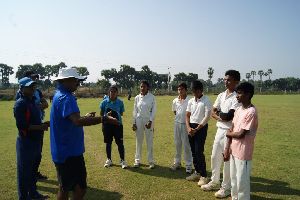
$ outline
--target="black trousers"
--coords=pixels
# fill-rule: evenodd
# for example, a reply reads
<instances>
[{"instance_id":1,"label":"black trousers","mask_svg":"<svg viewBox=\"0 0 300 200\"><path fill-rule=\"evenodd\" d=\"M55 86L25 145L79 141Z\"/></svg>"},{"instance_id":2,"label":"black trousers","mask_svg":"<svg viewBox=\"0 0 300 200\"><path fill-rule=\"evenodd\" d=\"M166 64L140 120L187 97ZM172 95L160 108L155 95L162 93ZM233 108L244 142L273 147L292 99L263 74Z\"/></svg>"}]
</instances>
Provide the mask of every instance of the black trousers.
<instances>
[{"instance_id":1,"label":"black trousers","mask_svg":"<svg viewBox=\"0 0 300 200\"><path fill-rule=\"evenodd\" d=\"M208 124L205 125L205 126L195 133L195 135L191 137L189 134L188 138L189 136L189 141L191 148L193 158L193 162L195 170L198 174L199 172L202 177L207 177L206 164L204 152L205 141L207 136ZM190 124L191 128L196 128L198 125L199 124L191 123Z\"/></svg>"}]
</instances>

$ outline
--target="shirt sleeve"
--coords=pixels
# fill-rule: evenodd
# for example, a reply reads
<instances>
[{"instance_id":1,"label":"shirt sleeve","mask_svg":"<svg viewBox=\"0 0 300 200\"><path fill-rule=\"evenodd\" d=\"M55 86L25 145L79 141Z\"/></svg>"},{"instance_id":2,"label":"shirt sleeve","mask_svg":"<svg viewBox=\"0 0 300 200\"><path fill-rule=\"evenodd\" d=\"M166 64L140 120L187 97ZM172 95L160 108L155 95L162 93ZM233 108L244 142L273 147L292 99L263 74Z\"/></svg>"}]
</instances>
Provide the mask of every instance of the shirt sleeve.
<instances>
[{"instance_id":1,"label":"shirt sleeve","mask_svg":"<svg viewBox=\"0 0 300 200\"><path fill-rule=\"evenodd\" d=\"M256 117L257 117L255 109L249 109L249 113L246 116L241 125L241 129L247 130L251 130L252 127L254 127L256 122L257 122Z\"/></svg>"},{"instance_id":2,"label":"shirt sleeve","mask_svg":"<svg viewBox=\"0 0 300 200\"><path fill-rule=\"evenodd\" d=\"M17 101L15 104L14 109L14 114L16 121L16 125L19 131L26 135L27 132L30 125L30 118L29 120L30 114L28 109L27 111L27 107L25 103L21 101Z\"/></svg>"},{"instance_id":3,"label":"shirt sleeve","mask_svg":"<svg viewBox=\"0 0 300 200\"><path fill-rule=\"evenodd\" d=\"M136 96L134 101L133 112L133 119L132 123L135 124L136 124L137 110L138 96Z\"/></svg>"},{"instance_id":4,"label":"shirt sleeve","mask_svg":"<svg viewBox=\"0 0 300 200\"><path fill-rule=\"evenodd\" d=\"M124 113L125 111L125 109L123 101L121 101L120 114Z\"/></svg>"},{"instance_id":5,"label":"shirt sleeve","mask_svg":"<svg viewBox=\"0 0 300 200\"><path fill-rule=\"evenodd\" d=\"M176 111L176 100L175 98L172 102L172 111Z\"/></svg>"},{"instance_id":6,"label":"shirt sleeve","mask_svg":"<svg viewBox=\"0 0 300 200\"><path fill-rule=\"evenodd\" d=\"M67 118L69 116L74 113L79 113L80 111L78 107L77 103L75 99L75 97L67 97L62 103L62 108L61 112L63 118Z\"/></svg>"},{"instance_id":7,"label":"shirt sleeve","mask_svg":"<svg viewBox=\"0 0 300 200\"><path fill-rule=\"evenodd\" d=\"M209 99L207 97L207 101L205 103L205 113L204 117L200 123L200 124L204 125L207 124L210 118L211 114L212 107Z\"/></svg>"},{"instance_id":8,"label":"shirt sleeve","mask_svg":"<svg viewBox=\"0 0 300 200\"><path fill-rule=\"evenodd\" d=\"M156 101L154 96L153 95L152 105L150 115L150 121L154 121L155 116L156 112Z\"/></svg>"},{"instance_id":9,"label":"shirt sleeve","mask_svg":"<svg viewBox=\"0 0 300 200\"><path fill-rule=\"evenodd\" d=\"M191 98L188 102L188 103L187 107L186 112L191 112L191 106L192 102L190 101L192 100Z\"/></svg>"},{"instance_id":10,"label":"shirt sleeve","mask_svg":"<svg viewBox=\"0 0 300 200\"><path fill-rule=\"evenodd\" d=\"M213 107L218 109L219 111L220 109L220 101L222 94L221 92L217 97L217 98L214 103L213 106Z\"/></svg>"}]
</instances>

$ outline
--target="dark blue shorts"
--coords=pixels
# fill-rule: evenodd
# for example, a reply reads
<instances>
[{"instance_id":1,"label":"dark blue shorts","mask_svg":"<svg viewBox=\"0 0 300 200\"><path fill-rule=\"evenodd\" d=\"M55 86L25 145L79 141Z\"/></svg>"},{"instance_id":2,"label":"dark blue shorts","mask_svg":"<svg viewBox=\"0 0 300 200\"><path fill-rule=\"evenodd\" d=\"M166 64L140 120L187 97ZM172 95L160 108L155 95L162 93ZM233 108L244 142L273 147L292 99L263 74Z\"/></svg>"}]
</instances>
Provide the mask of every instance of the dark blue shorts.
<instances>
[{"instance_id":1,"label":"dark blue shorts","mask_svg":"<svg viewBox=\"0 0 300 200\"><path fill-rule=\"evenodd\" d=\"M102 129L103 134L104 138L104 143L112 143L114 137L116 143L121 142L123 142L123 125L116 126L116 125L107 124L103 124Z\"/></svg>"}]
</instances>

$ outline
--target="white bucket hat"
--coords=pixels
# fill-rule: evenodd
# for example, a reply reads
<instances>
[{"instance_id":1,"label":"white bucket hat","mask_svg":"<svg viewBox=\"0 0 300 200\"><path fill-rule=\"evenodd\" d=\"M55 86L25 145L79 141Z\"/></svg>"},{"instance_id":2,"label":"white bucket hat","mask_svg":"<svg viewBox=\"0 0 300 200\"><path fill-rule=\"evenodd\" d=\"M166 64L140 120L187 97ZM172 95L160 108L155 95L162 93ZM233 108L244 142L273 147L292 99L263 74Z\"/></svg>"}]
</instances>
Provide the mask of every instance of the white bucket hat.
<instances>
[{"instance_id":1,"label":"white bucket hat","mask_svg":"<svg viewBox=\"0 0 300 200\"><path fill-rule=\"evenodd\" d=\"M57 77L53 77L51 78L53 81L65 79L70 78L75 78L80 80L84 80L87 78L83 76L79 76L78 72L77 72L76 68L64 68L59 70L59 73Z\"/></svg>"}]
</instances>

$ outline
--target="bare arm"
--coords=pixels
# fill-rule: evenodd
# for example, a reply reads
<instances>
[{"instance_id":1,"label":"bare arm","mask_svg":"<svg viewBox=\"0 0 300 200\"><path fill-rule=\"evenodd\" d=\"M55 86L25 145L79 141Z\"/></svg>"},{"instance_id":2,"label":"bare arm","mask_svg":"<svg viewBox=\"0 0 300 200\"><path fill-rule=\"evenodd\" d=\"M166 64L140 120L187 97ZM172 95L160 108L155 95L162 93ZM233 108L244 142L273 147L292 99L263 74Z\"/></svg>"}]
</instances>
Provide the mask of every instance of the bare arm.
<instances>
[{"instance_id":1,"label":"bare arm","mask_svg":"<svg viewBox=\"0 0 300 200\"><path fill-rule=\"evenodd\" d=\"M67 118L69 119L77 126L86 126L95 125L101 123L103 123L103 121L107 121L107 123L109 123L113 124L118 125L118 120L110 116L104 117L99 116L99 117L92 116L88 116L82 117L81 118L80 113L73 113Z\"/></svg>"},{"instance_id":2,"label":"bare arm","mask_svg":"<svg viewBox=\"0 0 300 200\"><path fill-rule=\"evenodd\" d=\"M222 120L218 114L217 111L218 113L218 109L214 107L213 108L212 113L211 114L212 118L216 119L218 121L222 121Z\"/></svg>"},{"instance_id":3,"label":"bare arm","mask_svg":"<svg viewBox=\"0 0 300 200\"><path fill-rule=\"evenodd\" d=\"M243 129L238 132L233 132L233 130L228 130L227 134L226 135L227 137L234 138L241 138L245 136L245 134L249 132L249 130L245 130Z\"/></svg>"}]
</instances>

